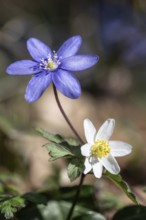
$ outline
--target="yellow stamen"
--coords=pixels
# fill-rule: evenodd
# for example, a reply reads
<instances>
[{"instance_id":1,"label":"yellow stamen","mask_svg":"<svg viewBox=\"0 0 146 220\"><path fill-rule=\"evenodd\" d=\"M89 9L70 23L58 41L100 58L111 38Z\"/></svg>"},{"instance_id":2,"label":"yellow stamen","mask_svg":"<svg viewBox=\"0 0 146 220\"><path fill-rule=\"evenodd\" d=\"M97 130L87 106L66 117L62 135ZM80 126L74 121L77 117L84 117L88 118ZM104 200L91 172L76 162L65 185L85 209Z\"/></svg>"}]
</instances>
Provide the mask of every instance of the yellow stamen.
<instances>
[{"instance_id":1,"label":"yellow stamen","mask_svg":"<svg viewBox=\"0 0 146 220\"><path fill-rule=\"evenodd\" d=\"M55 62L51 61L49 63L48 61L47 67L52 70L55 69L56 69L57 66Z\"/></svg>"},{"instance_id":2,"label":"yellow stamen","mask_svg":"<svg viewBox=\"0 0 146 220\"><path fill-rule=\"evenodd\" d=\"M109 142L105 140L96 140L92 146L91 149L91 154L92 156L96 156L98 158L105 157L109 154L111 150L109 144Z\"/></svg>"}]
</instances>

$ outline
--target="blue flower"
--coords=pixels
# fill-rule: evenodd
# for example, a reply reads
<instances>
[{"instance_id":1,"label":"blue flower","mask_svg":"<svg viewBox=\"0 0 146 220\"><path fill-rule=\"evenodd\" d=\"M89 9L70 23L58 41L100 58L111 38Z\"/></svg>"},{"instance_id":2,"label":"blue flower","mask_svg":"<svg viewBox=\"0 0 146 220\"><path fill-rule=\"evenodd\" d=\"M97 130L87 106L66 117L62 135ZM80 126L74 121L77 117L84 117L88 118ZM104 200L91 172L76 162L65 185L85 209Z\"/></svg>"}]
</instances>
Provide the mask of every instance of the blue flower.
<instances>
[{"instance_id":1,"label":"blue flower","mask_svg":"<svg viewBox=\"0 0 146 220\"><path fill-rule=\"evenodd\" d=\"M79 71L87 69L96 64L99 59L97 55L75 55L78 51L81 44L82 40L80 36L73 36L63 43L57 52L53 51L53 53L50 48L42 42L36 38L32 38L28 39L27 44L27 48L34 61L30 60L23 60L15 62L8 66L7 70L6 70L8 74L13 75L29 75L33 74L33 76L29 82L26 89L25 98L27 102L33 102L37 101L50 84L52 82L59 91L69 98L74 99L78 98L81 94L81 89L80 84L77 78L69 71Z\"/></svg>"}]
</instances>

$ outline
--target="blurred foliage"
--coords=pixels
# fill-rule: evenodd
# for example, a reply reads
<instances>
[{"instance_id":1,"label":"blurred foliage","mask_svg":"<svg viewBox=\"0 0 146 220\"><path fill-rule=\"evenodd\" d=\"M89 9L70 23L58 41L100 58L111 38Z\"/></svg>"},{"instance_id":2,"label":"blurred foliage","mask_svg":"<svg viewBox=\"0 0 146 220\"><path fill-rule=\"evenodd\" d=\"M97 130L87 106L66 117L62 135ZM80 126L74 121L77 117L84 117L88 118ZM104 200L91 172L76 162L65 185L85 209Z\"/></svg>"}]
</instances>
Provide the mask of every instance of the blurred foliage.
<instances>
[{"instance_id":1,"label":"blurred foliage","mask_svg":"<svg viewBox=\"0 0 146 220\"><path fill-rule=\"evenodd\" d=\"M12 218L15 212L19 210L16 209L21 209L16 215L18 219L35 219L37 218L41 220L42 219L53 219L53 217L60 220L65 218L70 208L72 199L76 191L77 187L64 187L62 188L58 188L58 190L39 192L41 193L27 193L21 196L9 197L1 197L0 206L1 213L4 214L5 218L7 219ZM90 217L90 219L93 219L98 217L99 220L105 219L103 216L93 211L88 210L91 209L95 209L94 201L93 196L93 187L89 186L83 186L81 192L79 201L78 205L75 210L74 215L75 219L80 216ZM80 206L81 205L88 208L84 208ZM1 214L1 219L3 219L2 215ZM90 201L89 205L88 201Z\"/></svg>"},{"instance_id":2,"label":"blurred foliage","mask_svg":"<svg viewBox=\"0 0 146 220\"><path fill-rule=\"evenodd\" d=\"M42 205L37 205L36 207L29 209L28 210L19 214L18 215L18 219L23 220L30 219L35 220L36 218L40 220L52 220L54 219L59 220L63 220L66 218L71 205L72 204L64 201L49 201L46 206ZM89 209L81 208L80 206L76 206L72 220L83 219L88 219L95 220L93 219L100 220L105 220L105 217L102 215L93 211L87 210Z\"/></svg>"},{"instance_id":3,"label":"blurred foliage","mask_svg":"<svg viewBox=\"0 0 146 220\"><path fill-rule=\"evenodd\" d=\"M16 131L8 119L4 117L0 117L0 140L1 144L0 149L0 167L1 167L9 171L14 172L26 174L26 166L24 166L23 159L23 157L19 155L19 153L18 152L14 150L13 145L14 145L14 141L12 137L17 133ZM2 176L3 171L1 171L0 179L1 179L3 175ZM6 171L5 177L6 176L8 176Z\"/></svg>"},{"instance_id":4,"label":"blurred foliage","mask_svg":"<svg viewBox=\"0 0 146 220\"><path fill-rule=\"evenodd\" d=\"M20 209L24 207L25 207L24 200L25 199L21 199L23 198L16 196L18 197L14 197L10 199L4 201L0 201L0 208L1 214L3 214L6 219L10 219L14 217L14 213L18 211L18 209Z\"/></svg>"},{"instance_id":5,"label":"blurred foliage","mask_svg":"<svg viewBox=\"0 0 146 220\"><path fill-rule=\"evenodd\" d=\"M117 212L113 218L113 220L123 220L123 219L127 220L131 219L129 220L144 220L146 217L146 207L142 206L128 206L124 208Z\"/></svg>"},{"instance_id":6,"label":"blurred foliage","mask_svg":"<svg viewBox=\"0 0 146 220\"><path fill-rule=\"evenodd\" d=\"M4 220L3 215L7 220L15 216L14 219L23 220L27 219L28 220L36 219L41 220L46 220L53 219L64 220L68 214L74 194L76 193L77 187L60 187L56 190L50 190L39 192L32 192L19 196L1 196L0 205L1 214L0 216L2 220ZM104 206L101 205L99 201L99 204L97 204L94 196L94 190L93 186L84 185L81 190L79 199L78 204L75 209L74 214L72 219L96 219L103 220L107 219L102 215L98 213L108 210L112 208L114 204L112 199L114 195L108 196L108 202L104 203ZM140 206L132 206L124 208L118 211L115 215L113 219L119 219L117 220L124 219L141 219L145 217L146 208L139 205ZM104 198L101 203L106 202ZM107 190L107 196L109 193Z\"/></svg>"}]
</instances>

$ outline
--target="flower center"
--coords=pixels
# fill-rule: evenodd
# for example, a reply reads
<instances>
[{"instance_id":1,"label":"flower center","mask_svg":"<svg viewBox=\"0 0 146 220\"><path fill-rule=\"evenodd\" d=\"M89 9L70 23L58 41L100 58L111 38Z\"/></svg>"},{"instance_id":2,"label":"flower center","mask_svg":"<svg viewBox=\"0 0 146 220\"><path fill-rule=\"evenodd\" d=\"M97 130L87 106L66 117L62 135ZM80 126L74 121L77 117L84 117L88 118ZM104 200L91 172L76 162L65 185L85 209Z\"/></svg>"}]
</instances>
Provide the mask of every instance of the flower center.
<instances>
[{"instance_id":1,"label":"flower center","mask_svg":"<svg viewBox=\"0 0 146 220\"><path fill-rule=\"evenodd\" d=\"M96 140L92 146L91 149L91 155L94 156L98 158L105 157L110 153L111 149L110 150L109 142L105 140Z\"/></svg>"},{"instance_id":2,"label":"flower center","mask_svg":"<svg viewBox=\"0 0 146 220\"><path fill-rule=\"evenodd\" d=\"M61 61L60 63L61 57L58 57L57 52L56 54L54 50L53 53L48 55L49 56L45 59L43 58L40 59L41 62L40 63L40 69L52 71L56 70L61 63Z\"/></svg>"}]
</instances>

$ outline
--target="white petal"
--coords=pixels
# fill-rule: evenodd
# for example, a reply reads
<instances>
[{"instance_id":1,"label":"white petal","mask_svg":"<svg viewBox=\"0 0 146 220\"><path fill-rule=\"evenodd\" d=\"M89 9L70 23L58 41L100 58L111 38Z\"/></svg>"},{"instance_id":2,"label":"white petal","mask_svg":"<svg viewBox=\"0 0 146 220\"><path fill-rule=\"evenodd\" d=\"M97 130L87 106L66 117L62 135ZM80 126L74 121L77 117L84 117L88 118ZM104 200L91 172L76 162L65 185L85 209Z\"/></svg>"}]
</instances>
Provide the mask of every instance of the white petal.
<instances>
[{"instance_id":1,"label":"white petal","mask_svg":"<svg viewBox=\"0 0 146 220\"><path fill-rule=\"evenodd\" d=\"M99 162L98 162L94 164L93 167L93 172L96 178L101 178L102 174L103 168L102 164Z\"/></svg>"},{"instance_id":2,"label":"white petal","mask_svg":"<svg viewBox=\"0 0 146 220\"><path fill-rule=\"evenodd\" d=\"M86 158L84 163L85 167L84 174L86 174L90 172L92 168L91 162L90 164L89 162L89 158Z\"/></svg>"},{"instance_id":3,"label":"white petal","mask_svg":"<svg viewBox=\"0 0 146 220\"><path fill-rule=\"evenodd\" d=\"M120 168L117 162L114 157L110 154L106 157L103 157L100 159L99 160L102 164L110 173L114 174L118 174L120 172Z\"/></svg>"},{"instance_id":4,"label":"white petal","mask_svg":"<svg viewBox=\"0 0 146 220\"><path fill-rule=\"evenodd\" d=\"M90 152L91 144L87 143L81 146L81 153L82 155L87 157L90 156Z\"/></svg>"},{"instance_id":5,"label":"white petal","mask_svg":"<svg viewBox=\"0 0 146 220\"><path fill-rule=\"evenodd\" d=\"M127 143L120 141L109 141L109 143L111 150L111 154L116 157L124 156L130 154L132 150L132 146Z\"/></svg>"},{"instance_id":6,"label":"white petal","mask_svg":"<svg viewBox=\"0 0 146 220\"><path fill-rule=\"evenodd\" d=\"M98 139L105 140L109 140L109 139L111 136L115 127L115 120L113 119L108 119L108 121L107 119L99 129L97 134L95 138L96 140Z\"/></svg>"},{"instance_id":7,"label":"white petal","mask_svg":"<svg viewBox=\"0 0 146 220\"><path fill-rule=\"evenodd\" d=\"M96 130L93 124L89 119L85 119L84 122L84 129L85 135L87 142L92 144L93 143L95 138Z\"/></svg>"}]
</instances>

